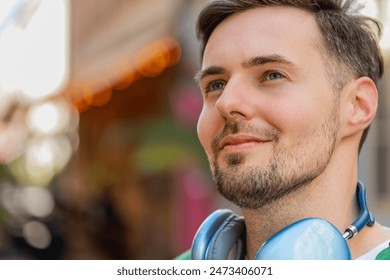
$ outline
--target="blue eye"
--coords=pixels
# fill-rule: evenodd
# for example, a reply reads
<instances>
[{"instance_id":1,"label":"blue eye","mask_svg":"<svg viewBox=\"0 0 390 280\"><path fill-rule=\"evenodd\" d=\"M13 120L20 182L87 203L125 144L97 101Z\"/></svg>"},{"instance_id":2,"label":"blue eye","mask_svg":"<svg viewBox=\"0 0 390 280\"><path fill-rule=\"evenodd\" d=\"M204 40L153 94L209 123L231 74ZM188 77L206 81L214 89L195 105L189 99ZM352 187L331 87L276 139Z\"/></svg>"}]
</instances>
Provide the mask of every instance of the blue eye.
<instances>
[{"instance_id":1,"label":"blue eye","mask_svg":"<svg viewBox=\"0 0 390 280\"><path fill-rule=\"evenodd\" d=\"M206 88L205 89L206 92L215 91L221 90L225 88L225 82L224 82L220 80L216 80L218 81L213 81L207 84Z\"/></svg>"},{"instance_id":2,"label":"blue eye","mask_svg":"<svg viewBox=\"0 0 390 280\"><path fill-rule=\"evenodd\" d=\"M285 76L282 74L278 72L273 71L266 74L266 80L272 80L283 79Z\"/></svg>"}]
</instances>

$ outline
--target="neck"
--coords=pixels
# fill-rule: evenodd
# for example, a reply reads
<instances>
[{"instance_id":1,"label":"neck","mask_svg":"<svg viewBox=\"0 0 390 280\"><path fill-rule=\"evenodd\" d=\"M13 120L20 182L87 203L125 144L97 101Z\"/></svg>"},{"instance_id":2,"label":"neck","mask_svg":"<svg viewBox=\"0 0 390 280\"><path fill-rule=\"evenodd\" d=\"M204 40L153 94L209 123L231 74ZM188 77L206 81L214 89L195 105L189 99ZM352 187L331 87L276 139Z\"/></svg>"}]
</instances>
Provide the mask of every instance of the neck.
<instances>
[{"instance_id":1,"label":"neck","mask_svg":"<svg viewBox=\"0 0 390 280\"><path fill-rule=\"evenodd\" d=\"M296 221L306 218L313 217L321 218L330 222L338 228L342 234L357 216L356 211L355 195L357 179L357 157L353 160L348 156L335 153L332 158L326 170L318 177L309 184L300 188L292 193L281 198L258 209L241 209L245 218L247 230L247 258L253 259L260 246L275 233Z\"/></svg>"}]
</instances>

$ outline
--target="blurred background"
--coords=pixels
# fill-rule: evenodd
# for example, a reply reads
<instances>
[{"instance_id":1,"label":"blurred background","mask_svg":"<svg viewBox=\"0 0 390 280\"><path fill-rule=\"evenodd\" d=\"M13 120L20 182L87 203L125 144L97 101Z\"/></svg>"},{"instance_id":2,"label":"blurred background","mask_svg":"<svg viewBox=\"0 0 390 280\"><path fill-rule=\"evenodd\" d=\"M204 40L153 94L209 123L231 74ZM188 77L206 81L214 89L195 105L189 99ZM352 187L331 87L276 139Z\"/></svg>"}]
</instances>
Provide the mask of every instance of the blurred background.
<instances>
[{"instance_id":1,"label":"blurred background","mask_svg":"<svg viewBox=\"0 0 390 280\"><path fill-rule=\"evenodd\" d=\"M202 101L193 77L199 66L199 50L194 31L195 19L205 0L0 0L0 259L171 259L190 247L194 233L207 215L219 207L236 208L218 195L212 182L206 157L197 139L196 124ZM381 223L390 225L390 175L387 171L390 165L390 101L389 92L390 6L386 0L367 1L364 12L381 20L385 29L381 41L386 61L385 76L380 85L380 107L361 156L360 178L367 185L369 206Z\"/></svg>"}]
</instances>

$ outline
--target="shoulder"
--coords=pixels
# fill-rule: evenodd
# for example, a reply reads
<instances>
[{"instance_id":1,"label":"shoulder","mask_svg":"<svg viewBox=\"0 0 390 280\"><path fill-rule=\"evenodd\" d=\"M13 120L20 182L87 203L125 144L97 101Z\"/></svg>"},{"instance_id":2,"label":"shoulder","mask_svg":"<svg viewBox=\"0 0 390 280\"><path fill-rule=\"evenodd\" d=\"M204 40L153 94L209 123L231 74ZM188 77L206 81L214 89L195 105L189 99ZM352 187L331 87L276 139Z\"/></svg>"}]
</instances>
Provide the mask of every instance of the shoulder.
<instances>
[{"instance_id":1,"label":"shoulder","mask_svg":"<svg viewBox=\"0 0 390 280\"><path fill-rule=\"evenodd\" d=\"M191 249L190 249L186 251L174 258L174 260L191 260Z\"/></svg>"},{"instance_id":2,"label":"shoulder","mask_svg":"<svg viewBox=\"0 0 390 280\"><path fill-rule=\"evenodd\" d=\"M358 260L390 260L390 239L388 239L377 246L371 249L371 250L357 258L355 259ZM386 231L390 232L390 228L382 226Z\"/></svg>"}]
</instances>

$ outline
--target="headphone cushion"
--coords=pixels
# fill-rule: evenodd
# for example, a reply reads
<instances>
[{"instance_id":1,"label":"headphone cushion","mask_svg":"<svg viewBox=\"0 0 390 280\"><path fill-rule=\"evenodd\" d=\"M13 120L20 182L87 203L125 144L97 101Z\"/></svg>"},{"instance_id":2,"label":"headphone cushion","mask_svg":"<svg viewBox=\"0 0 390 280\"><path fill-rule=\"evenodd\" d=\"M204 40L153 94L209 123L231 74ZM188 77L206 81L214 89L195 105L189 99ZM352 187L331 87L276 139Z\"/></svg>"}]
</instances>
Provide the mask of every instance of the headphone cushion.
<instances>
[{"instance_id":1,"label":"headphone cushion","mask_svg":"<svg viewBox=\"0 0 390 280\"><path fill-rule=\"evenodd\" d=\"M245 223L243 218L235 215L232 215L223 222L210 241L206 255L206 259L213 260L224 260L228 259L232 249L235 249L236 251L232 257L234 259L243 259L246 255L245 232Z\"/></svg>"},{"instance_id":2,"label":"headphone cushion","mask_svg":"<svg viewBox=\"0 0 390 280\"><path fill-rule=\"evenodd\" d=\"M195 236L191 250L191 258L195 260L206 259L227 259L232 248L238 250L233 258L244 258L246 246L245 243L245 223L243 217L238 216L228 209L221 209L214 212L202 223Z\"/></svg>"}]
</instances>

